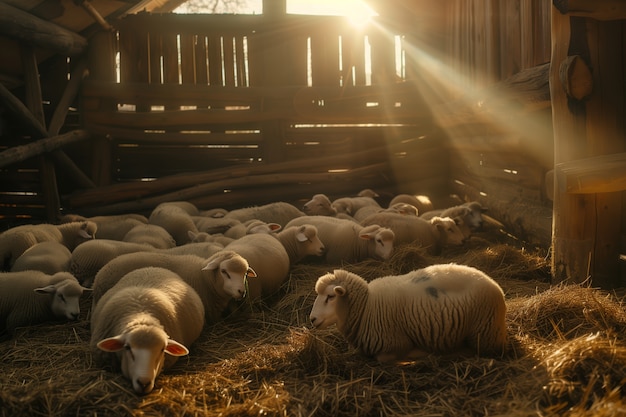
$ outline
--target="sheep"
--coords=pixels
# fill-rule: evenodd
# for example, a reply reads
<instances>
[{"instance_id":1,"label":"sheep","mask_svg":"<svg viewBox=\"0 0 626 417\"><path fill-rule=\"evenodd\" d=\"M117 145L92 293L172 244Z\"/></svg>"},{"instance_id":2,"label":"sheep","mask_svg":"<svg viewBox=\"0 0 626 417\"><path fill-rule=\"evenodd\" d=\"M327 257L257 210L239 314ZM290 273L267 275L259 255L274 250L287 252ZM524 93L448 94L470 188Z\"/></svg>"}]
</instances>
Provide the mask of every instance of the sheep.
<instances>
[{"instance_id":1,"label":"sheep","mask_svg":"<svg viewBox=\"0 0 626 417\"><path fill-rule=\"evenodd\" d=\"M398 194L391 199L388 205L389 208L398 203L406 203L416 207L418 209L418 213L424 213L428 211L433 210L434 206L429 197L424 195Z\"/></svg>"},{"instance_id":2,"label":"sheep","mask_svg":"<svg viewBox=\"0 0 626 417\"><path fill-rule=\"evenodd\" d=\"M291 226L284 229L275 235L284 247L289 257L291 266L308 256L323 256L326 250L324 245L319 238L316 227L309 224L305 224L300 226Z\"/></svg>"},{"instance_id":3,"label":"sheep","mask_svg":"<svg viewBox=\"0 0 626 417\"><path fill-rule=\"evenodd\" d=\"M94 308L106 292L116 284L124 275L133 270L150 266L165 268L177 273L197 292L201 299L205 310L205 320L207 324L217 322L225 311L230 299L241 300L246 296L246 282L248 278L257 278L256 273L242 256L230 250L223 249L217 252L207 259L192 255L173 255L162 252L145 252L122 255L106 264L97 274L94 281L92 296L92 301Z\"/></svg>"},{"instance_id":4,"label":"sheep","mask_svg":"<svg viewBox=\"0 0 626 417\"><path fill-rule=\"evenodd\" d=\"M460 246L464 244L466 239L459 227L457 223L461 224L463 220L457 219L435 217L429 221L419 217L403 215L398 213L388 212L380 212L367 218L360 223L364 226L374 224L389 228L394 231L396 239L395 240L396 245L415 243L419 244L423 247L431 254L436 255L440 254L443 248L451 246Z\"/></svg>"},{"instance_id":5,"label":"sheep","mask_svg":"<svg viewBox=\"0 0 626 417\"><path fill-rule=\"evenodd\" d=\"M453 264L437 264L402 275L381 277L368 282L359 276L346 270L336 270L320 277L315 284L316 297L310 315L311 324L318 329L324 329L334 324L352 346L360 350L364 355L374 357L381 362L415 359L428 354L453 353L468 349L479 355L503 355L507 343L506 307L504 294L500 286L491 278L481 271L469 266Z\"/></svg>"},{"instance_id":6,"label":"sheep","mask_svg":"<svg viewBox=\"0 0 626 417\"><path fill-rule=\"evenodd\" d=\"M440 210L433 210L420 214L420 217L428 220L435 216L446 217L458 217L462 218L472 231L480 229L483 224L483 220L482 213L486 212L488 209L480 204L478 201L473 201L454 206Z\"/></svg>"},{"instance_id":7,"label":"sheep","mask_svg":"<svg viewBox=\"0 0 626 417\"><path fill-rule=\"evenodd\" d=\"M268 223L276 223L284 227L286 223L295 218L306 215L304 213L291 204L284 202L274 202L265 205L242 208L229 211L224 217L226 219L235 219L244 222L255 219Z\"/></svg>"},{"instance_id":8,"label":"sheep","mask_svg":"<svg viewBox=\"0 0 626 417\"><path fill-rule=\"evenodd\" d=\"M74 214L68 214L61 217L60 223L67 223L73 221L91 221L97 224L98 239L103 239L122 240L124 236L129 230L138 225L148 223L148 219L144 216L140 214L129 213L131 214L113 215L103 216L85 217Z\"/></svg>"},{"instance_id":9,"label":"sheep","mask_svg":"<svg viewBox=\"0 0 626 417\"><path fill-rule=\"evenodd\" d=\"M67 272L60 272L50 275L40 271L29 270L25 271L0 273L0 332L6 332L11 336L16 328L58 319L77 320L80 314L79 299L84 292L89 290L81 286L73 275Z\"/></svg>"},{"instance_id":10,"label":"sheep","mask_svg":"<svg viewBox=\"0 0 626 417\"><path fill-rule=\"evenodd\" d=\"M74 274L81 284L87 287L91 287L94 279L98 271L105 265L113 259L123 254L142 252L161 252L173 255L180 255L191 254L204 257L206 258L223 248L223 246L211 243L193 244L187 244L166 249L159 249L149 245L144 244L111 240L97 239L91 242L87 242L74 250L71 255L70 262L69 271Z\"/></svg>"},{"instance_id":11,"label":"sheep","mask_svg":"<svg viewBox=\"0 0 626 417\"><path fill-rule=\"evenodd\" d=\"M189 231L190 242L193 243L205 242L209 242L217 244L223 246L227 245L235 240L234 238L226 237L222 233L214 234L210 234L206 232L195 232ZM186 244L185 246L190 245Z\"/></svg>"},{"instance_id":12,"label":"sheep","mask_svg":"<svg viewBox=\"0 0 626 417\"><path fill-rule=\"evenodd\" d=\"M352 216L361 208L371 206L381 210L381 206L372 197L362 196L361 197L357 196L358 197L343 197L335 199L331 204L331 206L337 214L343 213Z\"/></svg>"},{"instance_id":13,"label":"sheep","mask_svg":"<svg viewBox=\"0 0 626 417\"><path fill-rule=\"evenodd\" d=\"M91 314L91 335L90 344L96 360L105 363L107 355L113 361L115 369L120 369L123 375L131 381L134 391L142 395L150 393L154 387L156 379L162 371L171 367L179 357L189 354L188 347L199 337L204 325L204 307L198 294L177 274L164 268L148 267L132 271L124 276L101 300Z\"/></svg>"},{"instance_id":14,"label":"sheep","mask_svg":"<svg viewBox=\"0 0 626 417\"><path fill-rule=\"evenodd\" d=\"M225 250L230 250L237 253L247 260L250 266L255 271L257 278L248 280L249 299L255 301L276 293L287 279L289 274L290 264L290 260L285 248L281 242L276 237L261 233L262 234L250 234L235 240L231 243L225 246Z\"/></svg>"},{"instance_id":15,"label":"sheep","mask_svg":"<svg viewBox=\"0 0 626 417\"><path fill-rule=\"evenodd\" d=\"M96 239L92 241L86 242L75 249L71 254L69 271L76 277L81 284L87 287L91 287L94 278L97 272L107 263L121 254L132 253L157 250L151 246L144 244L104 239Z\"/></svg>"},{"instance_id":16,"label":"sheep","mask_svg":"<svg viewBox=\"0 0 626 417\"><path fill-rule=\"evenodd\" d=\"M310 224L317 228L319 237L326 249L325 258L328 263L351 262L357 262L369 258L388 260L393 251L395 238L393 230L377 225L362 226L350 220L336 218L325 216L306 216L289 221L286 227Z\"/></svg>"},{"instance_id":17,"label":"sheep","mask_svg":"<svg viewBox=\"0 0 626 417\"><path fill-rule=\"evenodd\" d=\"M332 203L330 199L324 194L315 194L311 199L303 205L302 211L307 215L312 216L316 215L323 216L337 216L336 208L332 207Z\"/></svg>"},{"instance_id":18,"label":"sheep","mask_svg":"<svg viewBox=\"0 0 626 417\"><path fill-rule=\"evenodd\" d=\"M123 237L122 241L126 242L146 244L158 249L168 249L176 246L176 242L170 233L162 227L154 224L141 224L132 228Z\"/></svg>"},{"instance_id":19,"label":"sheep","mask_svg":"<svg viewBox=\"0 0 626 417\"><path fill-rule=\"evenodd\" d=\"M357 196L362 197L369 197L373 198L380 197L380 195L372 189L367 188L362 190L357 194Z\"/></svg>"},{"instance_id":20,"label":"sheep","mask_svg":"<svg viewBox=\"0 0 626 417\"><path fill-rule=\"evenodd\" d=\"M150 224L161 226L172 235L178 246L182 245L189 242L188 231L199 232L190 214L186 211L185 206L182 202L173 202L171 203L162 203L153 209L148 219Z\"/></svg>"},{"instance_id":21,"label":"sheep","mask_svg":"<svg viewBox=\"0 0 626 417\"><path fill-rule=\"evenodd\" d=\"M0 233L0 267L6 271L10 269L20 255L30 247L37 243L47 241L56 241L62 243L71 251L84 241L94 238L97 229L97 225L90 221L84 221L80 222L72 222L59 225L45 224L32 224L17 226Z\"/></svg>"},{"instance_id":22,"label":"sheep","mask_svg":"<svg viewBox=\"0 0 626 417\"><path fill-rule=\"evenodd\" d=\"M47 241L35 244L28 249L20 256L16 260L11 269L11 272L15 272L29 270L35 270L43 272L50 275L64 271L69 271L71 252L66 246L59 242L53 241Z\"/></svg>"}]
</instances>

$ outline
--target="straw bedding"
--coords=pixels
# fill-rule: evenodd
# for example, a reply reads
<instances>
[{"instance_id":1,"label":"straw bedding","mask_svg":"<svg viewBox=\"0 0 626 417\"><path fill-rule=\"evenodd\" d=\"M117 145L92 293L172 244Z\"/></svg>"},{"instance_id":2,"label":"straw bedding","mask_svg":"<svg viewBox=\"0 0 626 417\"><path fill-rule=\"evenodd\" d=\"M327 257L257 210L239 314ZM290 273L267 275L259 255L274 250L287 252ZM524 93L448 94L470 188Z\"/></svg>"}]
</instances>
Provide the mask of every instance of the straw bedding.
<instances>
[{"instance_id":1,"label":"straw bedding","mask_svg":"<svg viewBox=\"0 0 626 417\"><path fill-rule=\"evenodd\" d=\"M357 354L334 328L314 332L308 324L308 315L315 296L313 286L317 277L339 266L310 263L295 265L283 293L259 307L242 304L240 310L205 331L191 349L191 354L158 378L155 390L144 398L133 393L129 382L119 374L93 365L88 345L90 299L84 299L82 319L73 323L52 323L20 329L12 339L0 342L0 416L156 416L408 416L535 416L552 415L585 416L613 416L626 413L623 396L626 368L626 313L619 297L584 285L548 285L549 267L544 257L484 234L471 239L468 247L447 251L440 257L427 256L419 247L401 246L388 262L369 261L342 266L369 279L388 274L402 273L431 264L451 261L475 266L487 272L502 285L507 297L510 344L507 354L500 358L436 356L405 364L383 365Z\"/></svg>"}]
</instances>

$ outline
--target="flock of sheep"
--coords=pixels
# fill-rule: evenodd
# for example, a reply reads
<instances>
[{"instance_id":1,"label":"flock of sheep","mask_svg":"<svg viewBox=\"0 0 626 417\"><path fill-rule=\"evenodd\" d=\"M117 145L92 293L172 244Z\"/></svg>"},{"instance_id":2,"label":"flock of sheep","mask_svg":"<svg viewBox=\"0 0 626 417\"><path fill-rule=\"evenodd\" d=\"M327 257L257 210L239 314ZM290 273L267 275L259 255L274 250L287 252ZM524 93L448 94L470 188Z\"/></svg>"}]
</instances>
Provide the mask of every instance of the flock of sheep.
<instances>
[{"instance_id":1,"label":"flock of sheep","mask_svg":"<svg viewBox=\"0 0 626 417\"><path fill-rule=\"evenodd\" d=\"M10 338L16 328L54 319L76 320L79 316L79 298L88 293L92 300L90 319L92 352L98 364L120 370L138 394L150 393L160 372L173 365L178 357L186 354L205 326L227 318L245 298L252 304L278 294L289 277L291 265L318 257L330 264L353 263L369 258L388 260L396 246L412 242L435 254L446 246L461 245L482 223L483 208L477 201L435 211L427 198L403 194L396 196L387 207L381 207L371 190L364 190L357 196L331 200L323 194L316 195L300 209L284 202L227 211L220 209L202 211L186 201L159 204L148 217L135 214L86 218L67 214L58 225L36 224L13 227L0 234L0 260L4 272L0 272L0 334ZM496 282L482 272L464 265L439 264L398 276L380 277L369 282L342 268L318 278L314 288L317 294L310 316L313 327L323 329L335 324L348 341L366 355L382 361L398 361L416 358L424 354L468 349L475 354L502 354L506 345L505 296Z\"/></svg>"}]
</instances>

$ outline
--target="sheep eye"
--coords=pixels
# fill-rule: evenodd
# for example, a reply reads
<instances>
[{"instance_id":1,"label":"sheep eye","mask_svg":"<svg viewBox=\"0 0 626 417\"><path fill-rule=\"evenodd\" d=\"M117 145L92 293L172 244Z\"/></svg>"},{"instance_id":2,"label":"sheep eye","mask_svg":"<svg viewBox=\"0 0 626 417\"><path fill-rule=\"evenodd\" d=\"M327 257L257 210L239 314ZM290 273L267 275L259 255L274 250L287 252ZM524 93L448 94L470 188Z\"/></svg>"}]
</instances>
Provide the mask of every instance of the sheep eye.
<instances>
[{"instance_id":1,"label":"sheep eye","mask_svg":"<svg viewBox=\"0 0 626 417\"><path fill-rule=\"evenodd\" d=\"M66 300L63 294L58 294L59 299L65 303L66 301Z\"/></svg>"},{"instance_id":2,"label":"sheep eye","mask_svg":"<svg viewBox=\"0 0 626 417\"><path fill-rule=\"evenodd\" d=\"M227 270L223 269L222 268L221 272L227 279L231 279L231 278Z\"/></svg>"},{"instance_id":3,"label":"sheep eye","mask_svg":"<svg viewBox=\"0 0 626 417\"><path fill-rule=\"evenodd\" d=\"M335 297L334 295L328 295L326 299L325 303L327 303Z\"/></svg>"}]
</instances>

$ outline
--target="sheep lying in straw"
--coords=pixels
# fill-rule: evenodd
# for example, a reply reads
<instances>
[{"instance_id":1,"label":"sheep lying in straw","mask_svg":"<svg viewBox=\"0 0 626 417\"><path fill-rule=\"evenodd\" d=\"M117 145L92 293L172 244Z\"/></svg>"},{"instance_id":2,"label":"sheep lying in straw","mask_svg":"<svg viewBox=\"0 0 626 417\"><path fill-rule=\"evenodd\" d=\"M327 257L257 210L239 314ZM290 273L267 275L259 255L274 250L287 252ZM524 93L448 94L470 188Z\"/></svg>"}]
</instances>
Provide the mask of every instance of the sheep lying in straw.
<instances>
[{"instance_id":1,"label":"sheep lying in straw","mask_svg":"<svg viewBox=\"0 0 626 417\"><path fill-rule=\"evenodd\" d=\"M21 255L29 248L37 243L47 241L54 241L62 243L71 251L85 241L94 238L97 229L97 225L89 220L82 222L72 222L59 225L45 224L31 224L19 226L9 229L0 234L0 268L6 270L10 270L16 259Z\"/></svg>"},{"instance_id":2,"label":"sheep lying in straw","mask_svg":"<svg viewBox=\"0 0 626 417\"><path fill-rule=\"evenodd\" d=\"M326 216L303 216L289 222L285 227L298 226L308 224L313 225L317 228L319 237L326 249L326 261L330 263L351 262L356 262L371 258L386 260L390 257L393 251L395 238L394 232L387 228L375 225L362 226L350 220Z\"/></svg>"},{"instance_id":3,"label":"sheep lying in straw","mask_svg":"<svg viewBox=\"0 0 626 417\"><path fill-rule=\"evenodd\" d=\"M76 278L67 272L59 272L53 275L49 275L39 271L27 271L0 273L0 333L6 331L11 335L19 327L59 319L77 320L80 313L79 299L84 291L90 291L80 286Z\"/></svg>"},{"instance_id":4,"label":"sheep lying in straw","mask_svg":"<svg viewBox=\"0 0 626 417\"><path fill-rule=\"evenodd\" d=\"M207 259L192 255L174 255L157 252L142 252L122 255L106 264L98 273L94 281L93 292L93 306L97 306L99 301L109 289L113 287L124 275L136 269L151 266L165 268L175 272L194 288L201 298L205 311L206 323L216 323L221 317L231 299L242 300L246 294L246 281L248 277L256 279L256 273L242 256L230 250L221 250Z\"/></svg>"},{"instance_id":5,"label":"sheep lying in straw","mask_svg":"<svg viewBox=\"0 0 626 417\"><path fill-rule=\"evenodd\" d=\"M338 270L320 277L314 287L317 294L310 316L313 326L321 330L335 324L349 342L367 356L374 356L381 362L397 360L413 359L431 353L452 352L467 347L479 354L503 354L507 340L506 307L503 291L497 283L484 273L472 267L453 264L440 264L413 271L405 275L384 277L372 280L369 284L359 276L344 270Z\"/></svg>"},{"instance_id":6,"label":"sheep lying in straw","mask_svg":"<svg viewBox=\"0 0 626 417\"><path fill-rule=\"evenodd\" d=\"M135 270L126 275L106 294L102 298L91 315L91 345L97 359L104 363L108 353L113 353L114 368L120 368L124 376L131 381L134 391L140 394L147 394L153 390L156 378L162 370L171 367L179 357L189 354L188 347L199 337L204 325L204 310L202 302L196 291L175 273L163 268L148 267Z\"/></svg>"}]
</instances>

